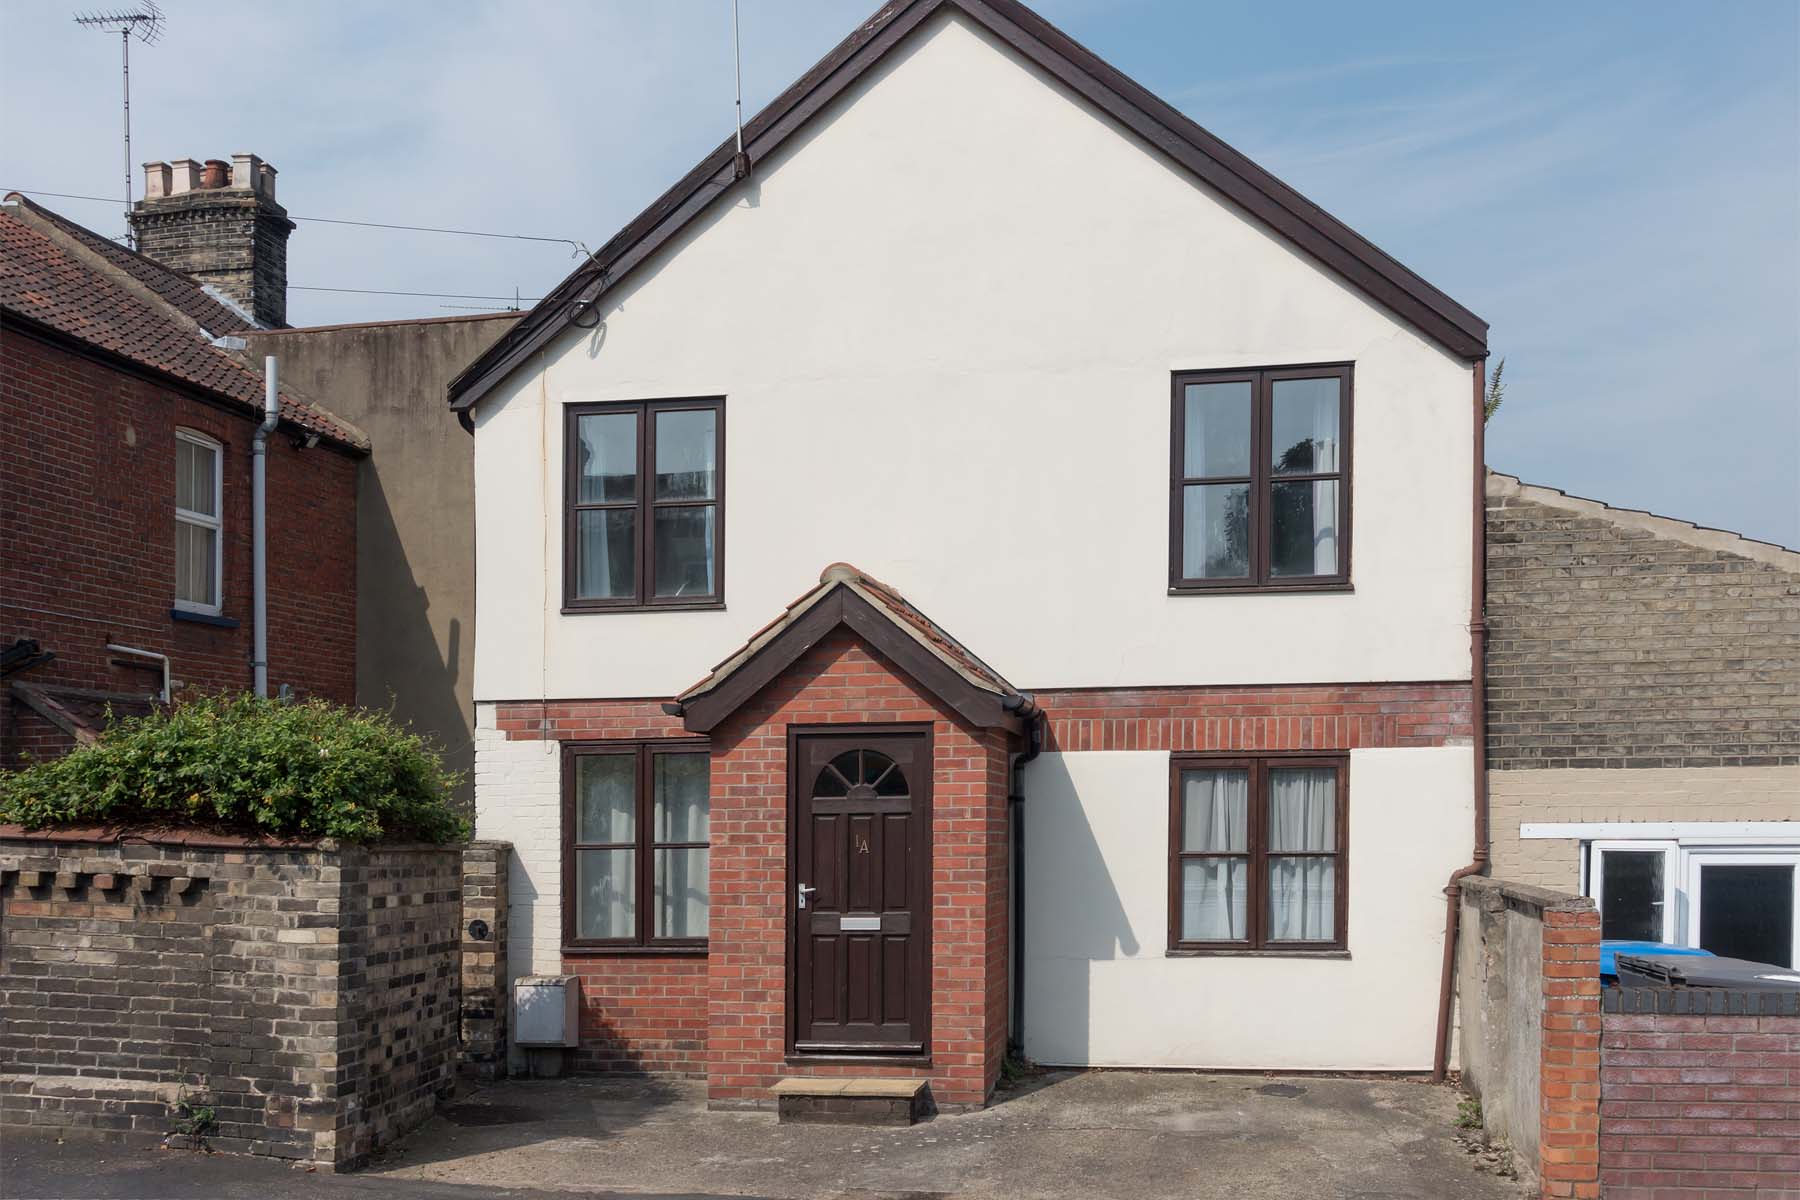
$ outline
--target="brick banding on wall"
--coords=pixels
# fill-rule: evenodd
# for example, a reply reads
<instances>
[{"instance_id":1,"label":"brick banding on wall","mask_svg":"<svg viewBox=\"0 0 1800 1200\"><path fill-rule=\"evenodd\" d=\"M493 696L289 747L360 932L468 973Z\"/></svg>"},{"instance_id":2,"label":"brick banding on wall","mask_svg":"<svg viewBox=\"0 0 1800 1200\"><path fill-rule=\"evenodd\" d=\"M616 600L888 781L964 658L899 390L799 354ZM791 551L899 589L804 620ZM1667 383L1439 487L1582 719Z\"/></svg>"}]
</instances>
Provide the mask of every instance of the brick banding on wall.
<instances>
[{"instance_id":1,"label":"brick banding on wall","mask_svg":"<svg viewBox=\"0 0 1800 1200\"><path fill-rule=\"evenodd\" d=\"M1210 751L1215 750L1325 750L1388 747L1429 747L1469 741L1472 736L1471 687L1466 681L1407 684L1284 685L1134 689L1051 690L1033 692L1048 721L1046 748L1063 751L1118 750Z\"/></svg>"}]
</instances>

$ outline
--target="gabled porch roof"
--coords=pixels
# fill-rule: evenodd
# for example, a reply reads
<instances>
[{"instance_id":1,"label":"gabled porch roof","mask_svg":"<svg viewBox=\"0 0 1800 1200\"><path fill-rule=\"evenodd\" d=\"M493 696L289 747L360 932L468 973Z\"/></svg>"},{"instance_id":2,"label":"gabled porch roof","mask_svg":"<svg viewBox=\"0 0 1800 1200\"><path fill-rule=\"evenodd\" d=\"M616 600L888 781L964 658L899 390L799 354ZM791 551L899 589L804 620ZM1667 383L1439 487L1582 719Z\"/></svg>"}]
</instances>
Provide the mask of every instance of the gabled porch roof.
<instances>
[{"instance_id":1,"label":"gabled porch roof","mask_svg":"<svg viewBox=\"0 0 1800 1200\"><path fill-rule=\"evenodd\" d=\"M1022 693L892 587L841 561L824 568L818 585L804 594L701 680L679 694L670 708L683 718L687 731L709 732L829 634L845 626L971 725L1020 733L1037 709L1031 697Z\"/></svg>"}]
</instances>

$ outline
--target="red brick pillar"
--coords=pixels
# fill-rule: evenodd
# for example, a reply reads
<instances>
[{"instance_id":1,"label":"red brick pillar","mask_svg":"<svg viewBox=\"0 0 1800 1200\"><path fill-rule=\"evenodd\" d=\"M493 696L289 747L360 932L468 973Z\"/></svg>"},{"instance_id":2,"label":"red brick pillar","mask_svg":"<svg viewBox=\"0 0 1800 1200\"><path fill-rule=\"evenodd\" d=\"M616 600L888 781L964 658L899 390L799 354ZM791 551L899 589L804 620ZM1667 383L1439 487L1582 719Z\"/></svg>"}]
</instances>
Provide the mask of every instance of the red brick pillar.
<instances>
[{"instance_id":1,"label":"red brick pillar","mask_svg":"<svg viewBox=\"0 0 1800 1200\"><path fill-rule=\"evenodd\" d=\"M1599 1124L1601 1019L1598 957L1600 936L1599 915L1590 899L1546 909L1543 916L1539 1174L1542 1197L1599 1197Z\"/></svg>"}]
</instances>

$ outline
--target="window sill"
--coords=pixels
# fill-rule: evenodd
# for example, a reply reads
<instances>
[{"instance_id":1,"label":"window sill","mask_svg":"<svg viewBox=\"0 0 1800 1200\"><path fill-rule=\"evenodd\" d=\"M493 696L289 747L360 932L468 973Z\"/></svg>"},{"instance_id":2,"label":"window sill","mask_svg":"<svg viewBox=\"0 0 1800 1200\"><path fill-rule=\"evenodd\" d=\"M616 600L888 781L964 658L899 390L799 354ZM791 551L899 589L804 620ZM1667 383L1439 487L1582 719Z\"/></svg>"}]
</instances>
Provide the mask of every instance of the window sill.
<instances>
[{"instance_id":1,"label":"window sill","mask_svg":"<svg viewBox=\"0 0 1800 1200\"><path fill-rule=\"evenodd\" d=\"M241 623L236 619L220 615L176 608L172 608L169 613L172 620L227 629L238 629Z\"/></svg>"},{"instance_id":2,"label":"window sill","mask_svg":"<svg viewBox=\"0 0 1800 1200\"><path fill-rule=\"evenodd\" d=\"M1187 948L1177 947L1166 950L1165 957L1173 958L1196 957L1220 957L1349 960L1352 956L1346 948L1320 948L1316 949L1300 948L1287 949L1225 948Z\"/></svg>"},{"instance_id":3,"label":"window sill","mask_svg":"<svg viewBox=\"0 0 1800 1200\"><path fill-rule=\"evenodd\" d=\"M627 614L638 614L666 612L723 611L727 607L723 601L714 599L693 602L621 605L572 605L565 603L560 610L563 615Z\"/></svg>"},{"instance_id":4,"label":"window sill","mask_svg":"<svg viewBox=\"0 0 1800 1200\"><path fill-rule=\"evenodd\" d=\"M706 945L692 946L688 945L674 946L613 945L566 944L560 949L563 957L706 957L710 950Z\"/></svg>"},{"instance_id":5,"label":"window sill","mask_svg":"<svg viewBox=\"0 0 1800 1200\"><path fill-rule=\"evenodd\" d=\"M1170 596L1220 595L1260 595L1354 593L1354 586L1347 582L1326 582L1314 584L1259 585L1253 584L1212 586L1174 585L1167 588Z\"/></svg>"}]
</instances>

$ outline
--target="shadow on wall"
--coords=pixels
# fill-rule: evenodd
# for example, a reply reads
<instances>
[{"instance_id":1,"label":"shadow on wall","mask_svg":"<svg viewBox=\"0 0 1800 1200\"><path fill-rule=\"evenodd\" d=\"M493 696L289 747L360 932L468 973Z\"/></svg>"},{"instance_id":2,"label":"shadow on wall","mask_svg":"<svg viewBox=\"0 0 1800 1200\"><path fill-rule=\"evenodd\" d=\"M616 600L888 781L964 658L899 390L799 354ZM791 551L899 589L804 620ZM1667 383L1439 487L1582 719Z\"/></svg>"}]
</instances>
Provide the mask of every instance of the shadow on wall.
<instances>
[{"instance_id":1,"label":"shadow on wall","mask_svg":"<svg viewBox=\"0 0 1800 1200\"><path fill-rule=\"evenodd\" d=\"M442 648L430 620L433 597L420 586L378 475L371 462L362 463L358 476L358 637L357 692L359 703L391 712L396 721L429 738L440 747L446 766L462 776L454 798L461 810L472 813L473 737L467 687L462 687L463 642L467 635L460 617L449 617Z\"/></svg>"},{"instance_id":2,"label":"shadow on wall","mask_svg":"<svg viewBox=\"0 0 1800 1200\"><path fill-rule=\"evenodd\" d=\"M1085 1065L1090 1062L1094 963L1138 956L1141 947L1113 878L1120 864L1109 864L1063 755L1046 753L1025 774L1026 871L1025 970L1025 1053L1032 1060L1053 1065ZM1089 802L1106 803L1102 788Z\"/></svg>"}]
</instances>

